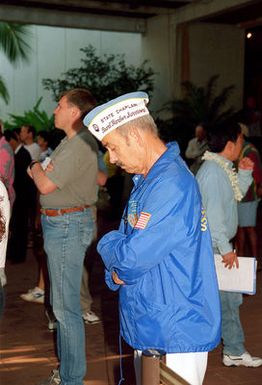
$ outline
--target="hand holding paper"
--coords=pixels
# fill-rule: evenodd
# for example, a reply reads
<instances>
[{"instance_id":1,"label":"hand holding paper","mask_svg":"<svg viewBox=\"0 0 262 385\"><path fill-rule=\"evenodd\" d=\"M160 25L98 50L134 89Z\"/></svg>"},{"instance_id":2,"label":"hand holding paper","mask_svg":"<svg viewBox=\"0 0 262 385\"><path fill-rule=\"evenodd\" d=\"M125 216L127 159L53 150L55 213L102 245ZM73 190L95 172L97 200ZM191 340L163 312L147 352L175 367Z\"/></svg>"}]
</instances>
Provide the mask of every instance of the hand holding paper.
<instances>
[{"instance_id":1,"label":"hand holding paper","mask_svg":"<svg viewBox=\"0 0 262 385\"><path fill-rule=\"evenodd\" d=\"M225 269L226 268L231 269L233 267L239 268L239 264L237 256L235 250L234 250L222 256Z\"/></svg>"},{"instance_id":2,"label":"hand holding paper","mask_svg":"<svg viewBox=\"0 0 262 385\"><path fill-rule=\"evenodd\" d=\"M225 267L224 262L224 256L219 254L215 254L215 263L218 282L219 290L235 292L239 292L249 294L255 294L256 290L256 267L257 263L255 258L247 257L238 257L238 269L230 269Z\"/></svg>"}]
</instances>

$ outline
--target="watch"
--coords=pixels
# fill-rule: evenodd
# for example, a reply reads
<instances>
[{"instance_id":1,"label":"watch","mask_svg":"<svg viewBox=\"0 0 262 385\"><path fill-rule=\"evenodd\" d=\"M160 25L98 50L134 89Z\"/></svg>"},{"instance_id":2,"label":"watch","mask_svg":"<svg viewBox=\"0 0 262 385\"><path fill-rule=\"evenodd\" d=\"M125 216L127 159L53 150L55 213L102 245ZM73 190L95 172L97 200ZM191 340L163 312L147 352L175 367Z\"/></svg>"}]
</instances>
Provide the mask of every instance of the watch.
<instances>
[{"instance_id":1,"label":"watch","mask_svg":"<svg viewBox=\"0 0 262 385\"><path fill-rule=\"evenodd\" d=\"M35 164L40 162L36 160L34 160L30 163L29 167L30 169L31 170L34 165Z\"/></svg>"}]
</instances>

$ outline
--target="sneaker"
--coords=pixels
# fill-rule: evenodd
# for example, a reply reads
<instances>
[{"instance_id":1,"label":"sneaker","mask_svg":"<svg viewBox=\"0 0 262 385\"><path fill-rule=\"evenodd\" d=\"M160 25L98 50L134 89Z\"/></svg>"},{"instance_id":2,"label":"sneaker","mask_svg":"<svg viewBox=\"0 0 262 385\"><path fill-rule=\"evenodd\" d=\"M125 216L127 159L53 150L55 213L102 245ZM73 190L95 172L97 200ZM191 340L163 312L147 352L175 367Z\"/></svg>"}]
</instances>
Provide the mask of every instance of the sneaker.
<instances>
[{"instance_id":1,"label":"sneaker","mask_svg":"<svg viewBox=\"0 0 262 385\"><path fill-rule=\"evenodd\" d=\"M92 311L87 311L87 312L82 314L83 319L86 324L95 324L100 322L100 318Z\"/></svg>"},{"instance_id":2,"label":"sneaker","mask_svg":"<svg viewBox=\"0 0 262 385\"><path fill-rule=\"evenodd\" d=\"M44 302L45 293L44 290L43 290L38 287L36 287L32 289L29 289L27 293L21 294L20 297L24 300L29 302L33 302L43 304Z\"/></svg>"},{"instance_id":3,"label":"sneaker","mask_svg":"<svg viewBox=\"0 0 262 385\"><path fill-rule=\"evenodd\" d=\"M258 367L262 365L262 358L256 357L252 357L248 352L244 352L241 356L237 356L224 354L223 357L223 364L226 366L237 366L254 367Z\"/></svg>"},{"instance_id":4,"label":"sneaker","mask_svg":"<svg viewBox=\"0 0 262 385\"><path fill-rule=\"evenodd\" d=\"M53 313L54 312L50 312L47 310L46 309L45 314L48 320L48 328L50 331L54 331L57 327L57 321Z\"/></svg>"},{"instance_id":5,"label":"sneaker","mask_svg":"<svg viewBox=\"0 0 262 385\"><path fill-rule=\"evenodd\" d=\"M48 379L45 380L40 383L39 385L59 385L61 383L61 379L59 374L59 370L55 369L51 372L51 373Z\"/></svg>"}]
</instances>

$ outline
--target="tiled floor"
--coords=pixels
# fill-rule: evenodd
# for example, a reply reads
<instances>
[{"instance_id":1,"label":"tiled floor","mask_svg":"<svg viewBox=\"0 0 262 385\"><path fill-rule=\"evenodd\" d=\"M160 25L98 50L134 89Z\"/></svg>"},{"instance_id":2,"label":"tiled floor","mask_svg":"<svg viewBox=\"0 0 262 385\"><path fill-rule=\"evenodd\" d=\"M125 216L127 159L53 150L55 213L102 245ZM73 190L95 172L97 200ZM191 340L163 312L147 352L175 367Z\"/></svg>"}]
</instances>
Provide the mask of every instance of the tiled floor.
<instances>
[{"instance_id":1,"label":"tiled floor","mask_svg":"<svg viewBox=\"0 0 262 385\"><path fill-rule=\"evenodd\" d=\"M29 248L27 262L16 265L7 264L8 285L6 289L6 307L3 319L1 321L1 360L0 385L36 385L49 374L50 370L56 366L57 362L54 347L54 333L48 331L43 305L24 302L18 295L36 285L37 264L33 254L33 250ZM99 258L95 253L91 278L91 286L94 299L94 309L101 317L103 322L96 325L86 325L87 362L88 368L85 385L117 385L119 380L119 360L117 306L117 294L110 292L105 286L103 278L103 267ZM204 385L260 385L262 381L262 367L257 369L243 368L226 368L221 363L221 346L214 351L210 353L208 367ZM241 311L241 316L246 336L246 347L254 355L262 356L262 272L258 272L257 281L257 294L253 296L246 296ZM132 358L132 351L127 346L123 346L123 367L126 380L123 384L134 385Z\"/></svg>"}]
</instances>

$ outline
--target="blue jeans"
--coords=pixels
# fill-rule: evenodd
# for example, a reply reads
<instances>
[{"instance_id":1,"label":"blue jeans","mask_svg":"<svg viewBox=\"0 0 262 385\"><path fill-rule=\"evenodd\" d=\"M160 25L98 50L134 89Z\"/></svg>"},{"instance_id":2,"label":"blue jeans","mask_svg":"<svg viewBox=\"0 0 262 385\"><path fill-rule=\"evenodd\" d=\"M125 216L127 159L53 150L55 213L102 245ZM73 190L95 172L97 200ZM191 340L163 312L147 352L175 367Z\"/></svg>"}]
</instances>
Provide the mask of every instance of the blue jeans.
<instances>
[{"instance_id":1,"label":"blue jeans","mask_svg":"<svg viewBox=\"0 0 262 385\"><path fill-rule=\"evenodd\" d=\"M245 352L244 341L244 334L241 323L239 315L239 308L243 301L243 297L241 293L237 293L231 292L220 291L220 296L222 311L222 329L223 349L223 353L237 356L241 355Z\"/></svg>"},{"instance_id":2,"label":"blue jeans","mask_svg":"<svg viewBox=\"0 0 262 385\"><path fill-rule=\"evenodd\" d=\"M50 279L50 298L54 313L58 322L57 333L57 350L60 363L60 369L61 385L83 385L83 381L86 371L85 338L85 334L80 305L80 291L84 258L86 250L92 241L94 232L94 221L91 209L87 208L82 212L75 212L53 217L42 215L42 223L44 239L44 248L48 257L48 267Z\"/></svg>"}]
</instances>

